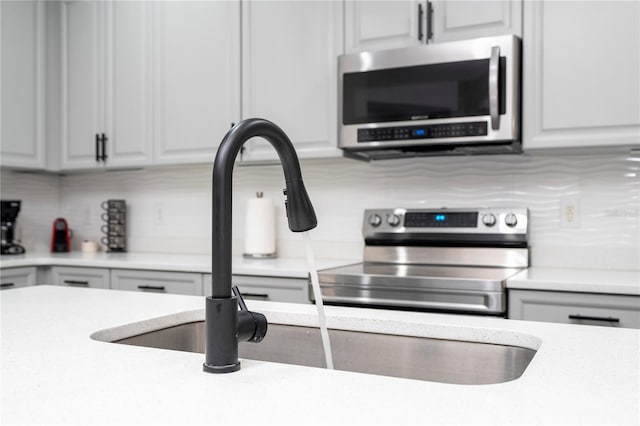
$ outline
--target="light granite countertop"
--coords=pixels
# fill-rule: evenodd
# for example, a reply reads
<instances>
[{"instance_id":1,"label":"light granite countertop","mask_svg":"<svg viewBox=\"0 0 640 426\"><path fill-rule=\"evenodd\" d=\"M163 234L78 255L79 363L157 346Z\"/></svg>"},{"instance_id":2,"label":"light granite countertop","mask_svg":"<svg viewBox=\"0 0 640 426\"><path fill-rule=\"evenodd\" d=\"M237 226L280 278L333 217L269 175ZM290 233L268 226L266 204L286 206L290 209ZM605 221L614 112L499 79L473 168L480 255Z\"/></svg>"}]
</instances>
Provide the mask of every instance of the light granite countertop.
<instances>
[{"instance_id":1,"label":"light granite countertop","mask_svg":"<svg viewBox=\"0 0 640 426\"><path fill-rule=\"evenodd\" d=\"M507 279L507 288L514 289L540 290L611 294L634 295L640 295L640 271L586 269L574 269L531 267Z\"/></svg>"},{"instance_id":2,"label":"light granite countertop","mask_svg":"<svg viewBox=\"0 0 640 426\"><path fill-rule=\"evenodd\" d=\"M14 256L3 256L0 260L0 269L7 268L35 266L67 266L149 270L208 273L212 270L210 256L204 255L161 254L155 253L105 253L87 254L79 252L57 254L37 253ZM547 268L533 266L507 279L506 288L519 289L561 291L612 294L640 295L640 271L592 269ZM232 259L232 273L240 275L268 276L275 277L308 278L308 264L304 258L247 259L238 256ZM361 262L357 259L316 259L317 269L323 269L343 266Z\"/></svg>"},{"instance_id":3,"label":"light granite countertop","mask_svg":"<svg viewBox=\"0 0 640 426\"><path fill-rule=\"evenodd\" d=\"M333 307L327 309L329 327L385 333L518 345L538 350L522 377L506 383L487 385L458 385L403 379L242 359L241 371L220 376L202 373L203 354L111 344L91 339L90 335L129 334L202 318L203 297L47 286L33 286L0 292L1 324L1 424L206 424L213 425L246 424L274 425L299 424L501 424L636 424L640 423L640 334L639 330L516 321L495 318ZM316 325L315 306L251 301L251 309L265 314L271 323Z\"/></svg>"},{"instance_id":4,"label":"light granite countertop","mask_svg":"<svg viewBox=\"0 0 640 426\"><path fill-rule=\"evenodd\" d=\"M205 255L196 255L149 253L91 253L73 252L71 253L34 253L22 255L3 256L0 260L0 269L5 268L36 266L59 266L128 269L204 273L211 273L211 256ZM232 258L232 274L298 278L308 278L308 265L306 260L301 258L249 259L237 256ZM317 268L322 269L348 265L359 262L357 260L331 259L316 259Z\"/></svg>"}]
</instances>

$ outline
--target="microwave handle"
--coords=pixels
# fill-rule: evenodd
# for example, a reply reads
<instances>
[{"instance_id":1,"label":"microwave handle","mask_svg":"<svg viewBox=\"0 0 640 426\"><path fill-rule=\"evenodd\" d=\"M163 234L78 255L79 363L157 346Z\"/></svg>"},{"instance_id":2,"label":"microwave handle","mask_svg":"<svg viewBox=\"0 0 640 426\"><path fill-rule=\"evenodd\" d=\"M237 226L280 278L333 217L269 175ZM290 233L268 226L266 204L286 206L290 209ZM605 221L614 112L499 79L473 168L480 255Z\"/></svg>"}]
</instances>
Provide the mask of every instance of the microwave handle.
<instances>
[{"instance_id":1,"label":"microwave handle","mask_svg":"<svg viewBox=\"0 0 640 426\"><path fill-rule=\"evenodd\" d=\"M500 126L499 105L499 73L500 69L499 65L500 55L500 50L499 46L493 46L489 63L489 102L491 122L491 128L494 130L498 130Z\"/></svg>"}]
</instances>

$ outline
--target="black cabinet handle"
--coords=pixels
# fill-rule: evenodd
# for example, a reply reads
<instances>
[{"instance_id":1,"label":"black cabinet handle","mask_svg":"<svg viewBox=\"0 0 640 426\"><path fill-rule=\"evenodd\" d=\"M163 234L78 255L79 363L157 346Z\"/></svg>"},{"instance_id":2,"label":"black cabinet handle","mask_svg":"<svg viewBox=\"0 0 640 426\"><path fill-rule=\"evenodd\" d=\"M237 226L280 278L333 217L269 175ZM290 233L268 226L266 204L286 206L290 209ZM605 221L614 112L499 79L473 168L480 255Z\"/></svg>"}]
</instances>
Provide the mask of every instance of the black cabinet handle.
<instances>
[{"instance_id":1,"label":"black cabinet handle","mask_svg":"<svg viewBox=\"0 0 640 426\"><path fill-rule=\"evenodd\" d=\"M240 294L244 297L253 298L258 298L267 299L269 298L269 294L255 293L249 293L243 292Z\"/></svg>"},{"instance_id":2,"label":"black cabinet handle","mask_svg":"<svg viewBox=\"0 0 640 426\"><path fill-rule=\"evenodd\" d=\"M0 288L7 288L11 287L15 285L15 283L2 283L1 285L0 283Z\"/></svg>"},{"instance_id":3,"label":"black cabinet handle","mask_svg":"<svg viewBox=\"0 0 640 426\"><path fill-rule=\"evenodd\" d=\"M428 42L433 39L433 6L431 2L432 1L427 1L427 12L426 33L426 41Z\"/></svg>"},{"instance_id":4,"label":"black cabinet handle","mask_svg":"<svg viewBox=\"0 0 640 426\"><path fill-rule=\"evenodd\" d=\"M165 287L163 286L156 286L142 285L138 285L137 288L141 290L148 290L161 291L165 291Z\"/></svg>"},{"instance_id":5,"label":"black cabinet handle","mask_svg":"<svg viewBox=\"0 0 640 426\"><path fill-rule=\"evenodd\" d=\"M103 162L107 162L106 161L108 157L106 153L106 143L108 139L104 133L101 134L101 139L102 151L101 158Z\"/></svg>"},{"instance_id":6,"label":"black cabinet handle","mask_svg":"<svg viewBox=\"0 0 640 426\"><path fill-rule=\"evenodd\" d=\"M423 30L423 26L424 12L423 7L421 3L419 3L418 6L418 39L421 43L423 40L424 35Z\"/></svg>"},{"instance_id":7,"label":"black cabinet handle","mask_svg":"<svg viewBox=\"0 0 640 426\"><path fill-rule=\"evenodd\" d=\"M585 316L577 314L575 315L568 315L568 318L572 320L579 320L596 321L600 321L612 323L619 323L620 319L619 318L609 317L603 317Z\"/></svg>"},{"instance_id":8,"label":"black cabinet handle","mask_svg":"<svg viewBox=\"0 0 640 426\"><path fill-rule=\"evenodd\" d=\"M96 162L99 162L100 160L100 135L96 133L95 138L96 136L95 142L96 140L96 145L95 149L96 155Z\"/></svg>"},{"instance_id":9,"label":"black cabinet handle","mask_svg":"<svg viewBox=\"0 0 640 426\"><path fill-rule=\"evenodd\" d=\"M64 280L63 283L71 285L79 285L88 286L89 284L89 282L88 281L70 280Z\"/></svg>"}]
</instances>

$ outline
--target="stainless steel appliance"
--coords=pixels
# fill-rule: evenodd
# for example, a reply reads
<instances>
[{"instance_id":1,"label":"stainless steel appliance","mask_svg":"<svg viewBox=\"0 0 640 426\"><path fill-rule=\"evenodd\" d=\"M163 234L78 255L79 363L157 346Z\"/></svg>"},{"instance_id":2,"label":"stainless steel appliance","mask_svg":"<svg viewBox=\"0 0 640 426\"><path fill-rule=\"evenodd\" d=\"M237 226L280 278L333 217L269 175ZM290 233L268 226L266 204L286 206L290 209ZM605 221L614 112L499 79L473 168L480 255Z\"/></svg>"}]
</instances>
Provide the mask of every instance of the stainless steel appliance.
<instances>
[{"instance_id":1,"label":"stainless steel appliance","mask_svg":"<svg viewBox=\"0 0 640 426\"><path fill-rule=\"evenodd\" d=\"M365 210L363 232L365 243L363 263L318 271L324 303L354 306L385 307L505 316L506 312L505 281L529 265L528 234L528 210L524 208L435 209L395 209Z\"/></svg>"},{"instance_id":2,"label":"stainless steel appliance","mask_svg":"<svg viewBox=\"0 0 640 426\"><path fill-rule=\"evenodd\" d=\"M514 36L501 36L454 42L344 55L339 58L339 145L347 156L363 159L378 159L430 155L509 153L521 153L520 132L521 58L520 40Z\"/></svg>"},{"instance_id":3,"label":"stainless steel appliance","mask_svg":"<svg viewBox=\"0 0 640 426\"><path fill-rule=\"evenodd\" d=\"M9 254L21 254L25 253L25 248L15 241L16 220L21 207L21 200L0 200L1 220L1 225L0 252L2 255Z\"/></svg>"}]
</instances>

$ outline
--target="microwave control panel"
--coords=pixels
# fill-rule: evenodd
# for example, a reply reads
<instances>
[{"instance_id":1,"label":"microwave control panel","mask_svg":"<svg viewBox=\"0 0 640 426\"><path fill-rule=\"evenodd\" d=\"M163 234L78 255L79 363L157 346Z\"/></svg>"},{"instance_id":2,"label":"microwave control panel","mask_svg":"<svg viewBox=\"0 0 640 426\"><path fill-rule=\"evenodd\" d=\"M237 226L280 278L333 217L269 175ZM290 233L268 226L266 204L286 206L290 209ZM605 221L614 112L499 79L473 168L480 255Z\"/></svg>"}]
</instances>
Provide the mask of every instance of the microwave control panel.
<instances>
[{"instance_id":1,"label":"microwave control panel","mask_svg":"<svg viewBox=\"0 0 640 426\"><path fill-rule=\"evenodd\" d=\"M381 127L377 128L360 128L357 132L358 142L388 141L439 138L448 138L478 136L486 136L488 133L487 122L471 122L414 126Z\"/></svg>"}]
</instances>

